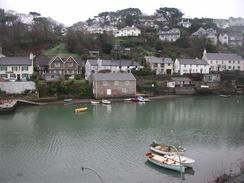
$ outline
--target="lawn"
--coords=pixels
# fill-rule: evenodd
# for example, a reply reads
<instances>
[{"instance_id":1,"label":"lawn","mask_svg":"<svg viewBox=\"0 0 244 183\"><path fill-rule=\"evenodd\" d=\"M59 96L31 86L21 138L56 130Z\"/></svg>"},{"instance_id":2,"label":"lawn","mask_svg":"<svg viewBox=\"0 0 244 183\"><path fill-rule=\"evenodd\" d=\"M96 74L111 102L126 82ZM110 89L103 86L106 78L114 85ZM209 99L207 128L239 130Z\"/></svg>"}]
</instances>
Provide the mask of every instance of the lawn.
<instances>
[{"instance_id":1,"label":"lawn","mask_svg":"<svg viewBox=\"0 0 244 183\"><path fill-rule=\"evenodd\" d=\"M67 56L79 57L79 55L78 54L67 52L69 51L65 48L65 44L64 43L60 43L60 44L50 49L46 50L43 54L45 56L54 56L58 55L62 57L69 57Z\"/></svg>"}]
</instances>

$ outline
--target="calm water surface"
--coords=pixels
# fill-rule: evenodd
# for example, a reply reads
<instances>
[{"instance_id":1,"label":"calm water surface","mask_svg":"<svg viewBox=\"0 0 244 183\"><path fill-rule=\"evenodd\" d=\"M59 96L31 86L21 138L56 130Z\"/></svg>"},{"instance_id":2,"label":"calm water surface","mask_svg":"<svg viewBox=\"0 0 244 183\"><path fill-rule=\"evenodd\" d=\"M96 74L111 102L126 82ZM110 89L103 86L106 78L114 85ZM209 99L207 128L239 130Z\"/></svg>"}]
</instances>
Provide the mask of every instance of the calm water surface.
<instances>
[{"instance_id":1,"label":"calm water surface","mask_svg":"<svg viewBox=\"0 0 244 183\"><path fill-rule=\"evenodd\" d=\"M222 98L217 96L192 97L152 101L146 104L130 103L115 103L109 106L99 105L94 106L88 105L89 111L75 115L74 110L79 105L59 106L31 107L19 108L15 114L0 116L0 183L83 183L94 183L99 182L95 174L88 170L81 172L81 166L90 167L97 170L102 177L105 183L145 183L180 182L180 174L175 172L157 167L146 161L144 154L148 150L148 146L154 139L160 142L176 145L181 145L187 148L186 155L196 160L193 170L187 170L184 182L191 183L208 182L221 173L228 172L232 169L236 170L239 158L244 158L244 96L234 96L230 98Z\"/></svg>"}]
</instances>

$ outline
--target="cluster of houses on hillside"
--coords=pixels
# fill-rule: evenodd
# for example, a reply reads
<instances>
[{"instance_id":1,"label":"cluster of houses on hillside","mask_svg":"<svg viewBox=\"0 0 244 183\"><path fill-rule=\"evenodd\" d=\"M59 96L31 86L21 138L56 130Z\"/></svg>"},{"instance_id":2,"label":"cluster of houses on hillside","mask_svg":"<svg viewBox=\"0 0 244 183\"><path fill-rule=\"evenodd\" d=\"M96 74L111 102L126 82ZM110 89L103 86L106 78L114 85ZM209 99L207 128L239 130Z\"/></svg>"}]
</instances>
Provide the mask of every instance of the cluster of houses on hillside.
<instances>
[{"instance_id":1,"label":"cluster of houses on hillside","mask_svg":"<svg viewBox=\"0 0 244 183\"><path fill-rule=\"evenodd\" d=\"M218 29L209 28L205 29L201 27L190 35L191 38L206 38L211 44L215 45L219 44L223 44L231 46L242 46L244 41L243 37L244 31L244 18L234 18L232 17L227 20L225 19L213 19L213 23L215 23ZM185 27L183 28L189 29L192 24L190 19L183 19L177 23L178 27L170 28L167 26L161 27L155 22L161 22L165 23L166 20L161 17L153 16L141 16L138 26L141 28L146 27L150 27L158 30L158 36L161 41L170 42L174 42L178 40L181 36L181 31L180 27ZM89 26L84 23L87 26L83 26L86 33L95 34L110 33L116 37L120 37L137 36L141 35L142 30L135 26L127 26L119 30L115 25L100 25L97 21L95 23Z\"/></svg>"},{"instance_id":2,"label":"cluster of houses on hillside","mask_svg":"<svg viewBox=\"0 0 244 183\"><path fill-rule=\"evenodd\" d=\"M29 57L5 57L2 53L0 60L0 81L9 80L9 81L22 80L28 80L34 71L34 67L36 67L40 78L44 79L48 82L57 81L66 76L72 76L84 74L86 79L92 83L94 96L101 98L108 96L118 97L119 96L129 96L136 93L136 80L131 71L136 70L141 70L145 67L133 60L113 60L93 59L89 59L86 61L71 56L67 57L63 57L59 55L51 58L41 57L36 58L34 63L34 55L31 53ZM202 59L192 59L178 58L174 61L170 58L163 58L152 56L145 56L145 64L148 67L158 75L175 75L194 74L196 73L201 74L209 78L209 74L213 71L216 72L229 70L234 71L244 71L244 59L240 56L236 54L226 53L208 53L204 50ZM189 83L189 79L184 78L179 81L179 79L172 77L174 82L172 86L172 78L168 85L170 87L175 86L182 86L182 83Z\"/></svg>"}]
</instances>

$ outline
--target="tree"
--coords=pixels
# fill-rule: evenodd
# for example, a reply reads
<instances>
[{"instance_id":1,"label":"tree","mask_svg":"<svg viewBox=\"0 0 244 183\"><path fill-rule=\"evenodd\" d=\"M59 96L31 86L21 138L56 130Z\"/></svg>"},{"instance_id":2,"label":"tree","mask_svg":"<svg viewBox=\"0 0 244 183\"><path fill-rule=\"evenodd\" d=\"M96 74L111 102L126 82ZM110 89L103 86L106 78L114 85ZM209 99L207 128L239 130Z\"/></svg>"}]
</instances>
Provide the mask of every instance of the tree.
<instances>
[{"instance_id":1,"label":"tree","mask_svg":"<svg viewBox=\"0 0 244 183\"><path fill-rule=\"evenodd\" d=\"M157 10L156 11L156 15L159 17L161 17L165 19L169 26L169 27L173 27L178 25L176 24L182 19L183 13L179 10L177 8L173 8L163 7L165 8L160 8Z\"/></svg>"}]
</instances>

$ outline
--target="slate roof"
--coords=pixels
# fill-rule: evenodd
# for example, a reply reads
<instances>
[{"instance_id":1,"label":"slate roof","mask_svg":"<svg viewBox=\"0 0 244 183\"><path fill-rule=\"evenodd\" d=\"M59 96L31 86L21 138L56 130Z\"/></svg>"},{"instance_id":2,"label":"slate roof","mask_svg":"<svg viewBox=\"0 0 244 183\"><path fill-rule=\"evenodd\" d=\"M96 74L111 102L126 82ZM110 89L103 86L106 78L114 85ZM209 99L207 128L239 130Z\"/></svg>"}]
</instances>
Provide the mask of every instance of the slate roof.
<instances>
[{"instance_id":1,"label":"slate roof","mask_svg":"<svg viewBox=\"0 0 244 183\"><path fill-rule=\"evenodd\" d=\"M97 73L93 75L93 80L100 81L134 81L136 80L132 73Z\"/></svg>"},{"instance_id":2,"label":"slate roof","mask_svg":"<svg viewBox=\"0 0 244 183\"><path fill-rule=\"evenodd\" d=\"M229 53L206 53L205 55L208 60L231 60L244 61L242 57L240 55Z\"/></svg>"},{"instance_id":3,"label":"slate roof","mask_svg":"<svg viewBox=\"0 0 244 183\"><path fill-rule=\"evenodd\" d=\"M148 62L155 63L163 63L163 59L159 57L151 56L145 56L145 58Z\"/></svg>"},{"instance_id":4,"label":"slate roof","mask_svg":"<svg viewBox=\"0 0 244 183\"><path fill-rule=\"evenodd\" d=\"M139 66L141 65L137 62L132 60L101 60L102 62L102 66ZM88 62L93 66L97 66L98 64L98 60L87 60L87 62Z\"/></svg>"},{"instance_id":5,"label":"slate roof","mask_svg":"<svg viewBox=\"0 0 244 183\"><path fill-rule=\"evenodd\" d=\"M180 64L189 65L209 65L208 62L202 59L178 59L180 63Z\"/></svg>"},{"instance_id":6,"label":"slate roof","mask_svg":"<svg viewBox=\"0 0 244 183\"><path fill-rule=\"evenodd\" d=\"M145 58L148 62L155 63L162 63L169 64L167 63L173 64L173 62L171 58L164 58L152 56L145 56Z\"/></svg>"},{"instance_id":7,"label":"slate roof","mask_svg":"<svg viewBox=\"0 0 244 183\"><path fill-rule=\"evenodd\" d=\"M28 66L32 65L32 61L27 57L3 57L1 58L0 59L0 65L9 66L19 65Z\"/></svg>"}]
</instances>

